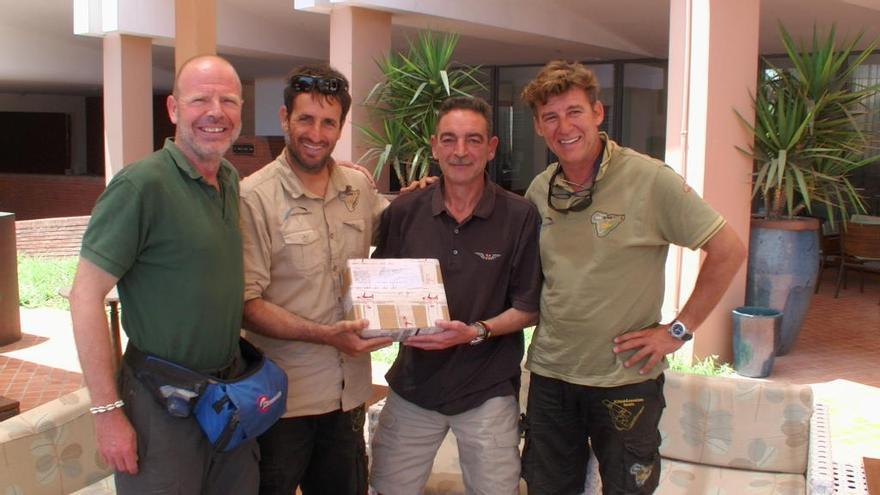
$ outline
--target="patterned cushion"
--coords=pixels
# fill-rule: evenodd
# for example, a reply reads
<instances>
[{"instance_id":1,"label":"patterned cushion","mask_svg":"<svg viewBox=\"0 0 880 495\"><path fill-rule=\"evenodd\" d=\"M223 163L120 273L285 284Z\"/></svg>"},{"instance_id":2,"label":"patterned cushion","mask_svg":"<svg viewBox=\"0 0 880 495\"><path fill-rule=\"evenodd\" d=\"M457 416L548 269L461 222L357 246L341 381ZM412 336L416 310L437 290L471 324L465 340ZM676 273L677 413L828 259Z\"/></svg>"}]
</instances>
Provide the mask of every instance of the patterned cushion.
<instances>
[{"instance_id":1,"label":"patterned cushion","mask_svg":"<svg viewBox=\"0 0 880 495\"><path fill-rule=\"evenodd\" d=\"M83 388L0 423L0 493L21 494L67 494L107 477L110 473L97 452L94 426L94 422L88 410L90 400L87 389Z\"/></svg>"},{"instance_id":2,"label":"patterned cushion","mask_svg":"<svg viewBox=\"0 0 880 495\"><path fill-rule=\"evenodd\" d=\"M726 494L801 495L805 493L805 477L798 474L760 472L681 462L663 458L661 465L660 483L656 493L668 494L695 495L703 494L710 495Z\"/></svg>"},{"instance_id":3,"label":"patterned cushion","mask_svg":"<svg viewBox=\"0 0 880 495\"><path fill-rule=\"evenodd\" d=\"M810 386L734 378L698 376L667 372L665 391L667 403L660 425L662 440L661 453L663 457L697 463L756 471L805 474L807 465L810 419L812 408L812 392Z\"/></svg>"}]
</instances>

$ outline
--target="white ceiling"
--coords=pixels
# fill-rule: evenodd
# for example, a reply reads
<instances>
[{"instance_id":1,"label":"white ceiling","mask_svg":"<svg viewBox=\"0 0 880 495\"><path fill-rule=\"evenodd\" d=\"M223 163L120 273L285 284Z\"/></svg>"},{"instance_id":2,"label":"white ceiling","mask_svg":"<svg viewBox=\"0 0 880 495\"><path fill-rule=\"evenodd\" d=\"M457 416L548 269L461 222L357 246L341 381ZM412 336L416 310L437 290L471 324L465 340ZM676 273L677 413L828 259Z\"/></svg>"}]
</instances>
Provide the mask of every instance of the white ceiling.
<instances>
[{"instance_id":1,"label":"white ceiling","mask_svg":"<svg viewBox=\"0 0 880 495\"><path fill-rule=\"evenodd\" d=\"M462 63L502 65L538 64L553 58L599 60L667 57L669 14L669 0L543 0L541 7L556 8L583 18L585 26L601 26L603 34L596 33L596 43L575 42L513 30L488 27L467 22L401 13L393 15L392 47L400 48L421 28L455 31L462 34L455 58ZM0 0L0 93L41 93L98 94L101 86L101 39L73 35L73 0ZM293 66L302 62L327 59L328 15L293 10L291 0L218 0L218 13L234 26L247 16L269 36L283 36L279 43L310 47L308 57L262 52L224 45L223 23L218 30L218 51L232 61L244 79L281 76ZM849 35L865 30L868 38L880 36L880 0L763 0L761 6L760 49L763 54L781 53L776 23L783 18L787 29L799 38L808 38L814 24L825 30L834 23L839 33ZM165 90L170 86L173 63L173 51L168 40L158 40L154 48L154 86Z\"/></svg>"}]
</instances>

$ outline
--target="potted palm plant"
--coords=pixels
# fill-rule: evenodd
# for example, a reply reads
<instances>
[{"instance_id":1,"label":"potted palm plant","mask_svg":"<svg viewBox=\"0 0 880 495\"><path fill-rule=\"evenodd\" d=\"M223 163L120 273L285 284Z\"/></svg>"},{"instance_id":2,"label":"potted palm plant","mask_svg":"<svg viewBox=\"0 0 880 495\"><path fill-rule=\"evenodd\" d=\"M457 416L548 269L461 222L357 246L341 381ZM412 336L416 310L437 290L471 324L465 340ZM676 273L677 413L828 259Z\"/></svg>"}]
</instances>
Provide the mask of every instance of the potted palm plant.
<instances>
[{"instance_id":1,"label":"potted palm plant","mask_svg":"<svg viewBox=\"0 0 880 495\"><path fill-rule=\"evenodd\" d=\"M387 163L389 163L402 187L426 175L431 162L430 137L436 126L437 114L440 105L448 96L471 95L486 88L478 79L479 67L460 65L453 65L452 57L459 38L454 34L438 34L431 32L421 32L415 41L409 40L407 52L393 53L377 63L385 79L375 85L367 97L365 103L375 120L382 123L377 130L361 126L369 149L360 159L361 163L375 161L374 176L378 179Z\"/></svg>"},{"instance_id":2,"label":"potted palm plant","mask_svg":"<svg viewBox=\"0 0 880 495\"><path fill-rule=\"evenodd\" d=\"M878 160L877 152L860 128L860 117L870 110L865 102L880 90L880 86L857 87L853 80L854 72L877 47L878 39L871 41L864 51L855 52L863 35L839 44L833 27L824 38L814 27L811 46L796 45L787 31L780 25L782 43L792 67L783 70L766 61L753 101L755 116L754 124L736 113L753 134L754 142L750 149L742 150L754 159L753 197L762 205L752 221L750 241L746 305L772 308L784 312L777 350L778 355L787 353L794 343L809 305L818 274L819 260L819 220L801 217L821 210L832 226L838 220L845 220L851 212L864 212L864 205L858 192L848 178L853 171Z\"/></svg>"}]
</instances>

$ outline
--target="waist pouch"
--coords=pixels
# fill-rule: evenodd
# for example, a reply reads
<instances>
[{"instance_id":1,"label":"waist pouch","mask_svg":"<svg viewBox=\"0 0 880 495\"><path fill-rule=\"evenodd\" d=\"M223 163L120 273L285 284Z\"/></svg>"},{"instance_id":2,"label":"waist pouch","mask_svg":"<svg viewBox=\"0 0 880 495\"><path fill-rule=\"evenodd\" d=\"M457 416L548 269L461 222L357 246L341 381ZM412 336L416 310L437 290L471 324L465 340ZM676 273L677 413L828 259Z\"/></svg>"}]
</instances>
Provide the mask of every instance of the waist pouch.
<instances>
[{"instance_id":1,"label":"waist pouch","mask_svg":"<svg viewBox=\"0 0 880 495\"><path fill-rule=\"evenodd\" d=\"M231 451L243 441L253 438L263 433L277 421L285 411L287 392L287 376L279 367L245 339L240 339L241 354L246 367L240 375L232 379L224 380L187 368L175 363L143 352L129 344L124 358L139 379L171 416L184 418L193 415L215 450L224 452Z\"/></svg>"}]
</instances>

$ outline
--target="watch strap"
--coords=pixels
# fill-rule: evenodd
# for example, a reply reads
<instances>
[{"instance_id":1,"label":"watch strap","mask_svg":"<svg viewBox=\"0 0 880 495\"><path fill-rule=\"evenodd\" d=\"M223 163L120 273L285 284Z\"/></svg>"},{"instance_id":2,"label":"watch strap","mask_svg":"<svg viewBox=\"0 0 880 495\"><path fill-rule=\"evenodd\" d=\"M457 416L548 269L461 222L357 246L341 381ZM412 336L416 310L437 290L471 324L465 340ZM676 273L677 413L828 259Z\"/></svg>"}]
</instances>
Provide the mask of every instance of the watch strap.
<instances>
[{"instance_id":1,"label":"watch strap","mask_svg":"<svg viewBox=\"0 0 880 495\"><path fill-rule=\"evenodd\" d=\"M487 339L491 337L491 332L488 326L485 321L480 320L470 324L478 330L477 336L468 343L471 345L477 345L483 342Z\"/></svg>"}]
</instances>

